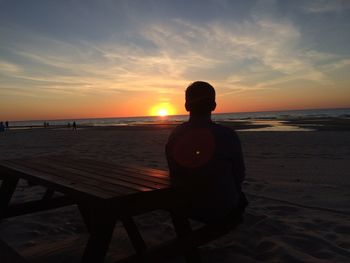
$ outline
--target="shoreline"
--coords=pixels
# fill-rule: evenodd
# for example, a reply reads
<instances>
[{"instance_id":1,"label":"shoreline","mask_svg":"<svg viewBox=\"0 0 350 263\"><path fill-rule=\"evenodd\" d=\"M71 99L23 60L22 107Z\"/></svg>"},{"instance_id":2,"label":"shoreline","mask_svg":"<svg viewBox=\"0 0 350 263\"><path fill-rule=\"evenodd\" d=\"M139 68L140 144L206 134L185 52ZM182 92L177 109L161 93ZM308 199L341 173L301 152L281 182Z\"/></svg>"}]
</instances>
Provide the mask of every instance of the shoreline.
<instances>
[{"instance_id":1,"label":"shoreline","mask_svg":"<svg viewBox=\"0 0 350 263\"><path fill-rule=\"evenodd\" d=\"M224 125L238 131L350 131L350 118L330 117L314 117L312 118L306 117L304 118L278 118L249 119L233 120L215 121L216 123ZM160 129L172 129L177 125L181 124L183 121L171 121L163 120L165 121L122 124L97 124L93 125L83 124L78 124L78 129L111 129L115 128L120 129L153 129L151 128ZM53 129L61 129L72 130L72 127L65 125L52 125L45 127L42 125L32 125L28 126L14 126L10 127L9 131L14 130L21 130L44 129L50 130Z\"/></svg>"}]
</instances>

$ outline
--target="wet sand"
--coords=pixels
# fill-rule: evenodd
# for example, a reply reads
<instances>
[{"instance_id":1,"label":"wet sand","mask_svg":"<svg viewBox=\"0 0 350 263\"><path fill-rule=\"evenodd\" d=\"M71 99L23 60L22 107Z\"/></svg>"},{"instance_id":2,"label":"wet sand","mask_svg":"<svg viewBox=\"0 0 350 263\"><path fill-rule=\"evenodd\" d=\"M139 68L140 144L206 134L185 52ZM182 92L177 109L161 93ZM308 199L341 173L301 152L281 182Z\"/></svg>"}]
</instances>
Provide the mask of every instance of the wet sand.
<instances>
[{"instance_id":1,"label":"wet sand","mask_svg":"<svg viewBox=\"0 0 350 263\"><path fill-rule=\"evenodd\" d=\"M203 262L350 262L350 147L350 131L334 131L263 132L253 131L239 132L243 147L247 169L247 176L244 188L250 202L245 218L245 223L229 234L200 248ZM161 169L167 169L164 153L164 146L173 125L156 126L80 128L77 132L65 128L13 130L0 134L0 159L56 154L68 154L120 163L154 167ZM69 207L4 220L0 225L0 238L5 240L21 254L35 262L77 262L84 246L87 232L76 206ZM175 236L169 216L166 212L157 211L136 217L136 221L147 242L152 246ZM133 252L122 225L118 223L116 227L108 256L107 262L112 262ZM39 197L43 190L40 186L30 186L23 180L13 201L29 200ZM169 259L169 262L183 262L182 257Z\"/></svg>"}]
</instances>

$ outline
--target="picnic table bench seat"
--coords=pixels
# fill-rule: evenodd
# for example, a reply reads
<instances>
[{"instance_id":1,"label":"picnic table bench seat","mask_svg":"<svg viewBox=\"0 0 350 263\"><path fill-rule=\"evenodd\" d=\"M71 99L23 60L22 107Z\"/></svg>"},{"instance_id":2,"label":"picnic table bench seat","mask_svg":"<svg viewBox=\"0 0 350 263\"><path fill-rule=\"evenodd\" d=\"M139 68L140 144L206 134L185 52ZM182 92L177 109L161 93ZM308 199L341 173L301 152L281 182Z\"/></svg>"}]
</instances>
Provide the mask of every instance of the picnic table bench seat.
<instances>
[{"instance_id":1,"label":"picnic table bench seat","mask_svg":"<svg viewBox=\"0 0 350 263\"><path fill-rule=\"evenodd\" d=\"M177 190L171 188L168 172L156 169L126 166L99 160L79 158L74 156L43 156L45 157L25 158L0 161L0 180L3 180L0 189L0 219L73 204L77 205L79 209L90 234L82 259L83 263L90 263L103 262L112 235L116 220L121 220L134 247L136 254L123 261L128 262L160 261L169 255L184 254L188 262L200 262L200 258L196 248L226 233L240 222L235 222L221 226L206 225L196 230L191 229L188 219L181 214L182 208L186 205L186 201ZM148 249L132 217L155 209L163 209L170 212L177 235L177 238L155 248ZM10 201L20 178L25 179L48 188L41 200L33 201L22 204L10 205ZM59 192L65 194L60 196L54 196L53 192Z\"/></svg>"}]
</instances>

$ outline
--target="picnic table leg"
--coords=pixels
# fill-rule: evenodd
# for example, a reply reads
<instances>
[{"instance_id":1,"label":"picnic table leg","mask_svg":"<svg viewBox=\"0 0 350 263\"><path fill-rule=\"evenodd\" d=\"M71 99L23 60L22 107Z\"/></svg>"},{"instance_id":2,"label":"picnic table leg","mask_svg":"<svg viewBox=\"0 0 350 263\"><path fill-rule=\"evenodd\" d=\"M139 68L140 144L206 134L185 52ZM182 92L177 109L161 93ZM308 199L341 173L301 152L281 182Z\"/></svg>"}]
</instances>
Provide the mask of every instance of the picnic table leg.
<instances>
[{"instance_id":1,"label":"picnic table leg","mask_svg":"<svg viewBox=\"0 0 350 263\"><path fill-rule=\"evenodd\" d=\"M7 177L9 178L4 178L1 184L0 191L0 221L2 220L6 213L6 210L14 193L19 180L18 178L11 178Z\"/></svg>"},{"instance_id":2,"label":"picnic table leg","mask_svg":"<svg viewBox=\"0 0 350 263\"><path fill-rule=\"evenodd\" d=\"M183 216L180 214L176 214L172 212L171 216L175 230L176 233L179 238L183 237L191 233L192 229L190 223L187 218ZM186 262L191 263L201 263L201 260L200 255L197 248L191 248L189 251L185 252L185 256Z\"/></svg>"},{"instance_id":3,"label":"picnic table leg","mask_svg":"<svg viewBox=\"0 0 350 263\"><path fill-rule=\"evenodd\" d=\"M133 244L136 254L142 254L147 248L146 244L139 231L138 230L137 226L134 221L131 217L127 217L129 218L125 218L121 219L122 222L126 230L132 244Z\"/></svg>"},{"instance_id":4,"label":"picnic table leg","mask_svg":"<svg viewBox=\"0 0 350 263\"><path fill-rule=\"evenodd\" d=\"M89 234L91 231L91 217L90 217L88 208L82 204L78 204L78 207L81 215L84 221L85 225L87 227Z\"/></svg>"},{"instance_id":5,"label":"picnic table leg","mask_svg":"<svg viewBox=\"0 0 350 263\"><path fill-rule=\"evenodd\" d=\"M116 218L110 214L107 210L103 209L91 209L89 212L90 218L89 222L90 226L90 234L81 262L84 263L100 263L104 262L105 255L106 255L116 222Z\"/></svg>"}]
</instances>

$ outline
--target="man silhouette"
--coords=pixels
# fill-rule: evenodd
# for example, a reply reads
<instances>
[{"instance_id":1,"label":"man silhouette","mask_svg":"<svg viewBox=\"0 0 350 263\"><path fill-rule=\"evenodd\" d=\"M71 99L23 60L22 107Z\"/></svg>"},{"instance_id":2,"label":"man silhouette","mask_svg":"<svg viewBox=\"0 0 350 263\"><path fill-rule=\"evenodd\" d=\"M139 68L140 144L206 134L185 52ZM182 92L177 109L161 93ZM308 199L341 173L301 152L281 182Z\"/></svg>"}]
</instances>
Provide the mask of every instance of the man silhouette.
<instances>
[{"instance_id":1,"label":"man silhouette","mask_svg":"<svg viewBox=\"0 0 350 263\"><path fill-rule=\"evenodd\" d=\"M196 81L189 86L186 90L186 98L185 109L190 112L189 120L176 127L170 136L166 148L166 154L170 173L170 177L173 187L181 189L188 199L189 203L189 207L188 216L196 220L208 223L218 223L225 219L236 218L242 215L247 204L247 201L241 189L241 185L245 177L245 169L240 141L236 133L231 129L215 123L211 119L211 112L215 110L216 106L215 97L215 90L209 83L201 81Z\"/></svg>"}]
</instances>

